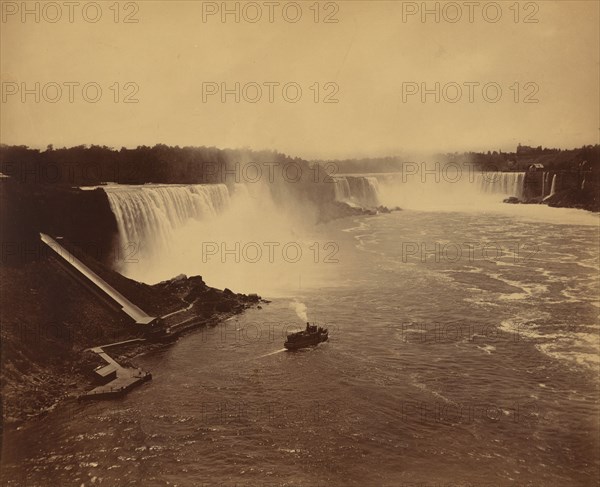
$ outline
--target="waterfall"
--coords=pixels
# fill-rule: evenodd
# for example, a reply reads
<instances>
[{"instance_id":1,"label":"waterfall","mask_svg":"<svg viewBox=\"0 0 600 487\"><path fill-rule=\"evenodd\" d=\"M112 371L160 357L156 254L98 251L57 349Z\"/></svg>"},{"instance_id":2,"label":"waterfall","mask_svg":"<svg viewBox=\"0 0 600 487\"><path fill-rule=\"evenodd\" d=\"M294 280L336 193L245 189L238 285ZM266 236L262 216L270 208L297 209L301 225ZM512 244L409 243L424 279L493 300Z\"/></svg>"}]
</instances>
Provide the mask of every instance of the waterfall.
<instances>
[{"instance_id":1,"label":"waterfall","mask_svg":"<svg viewBox=\"0 0 600 487\"><path fill-rule=\"evenodd\" d=\"M121 250L133 246L134 250L144 254L149 254L158 249L168 249L172 240L172 233L191 219L200 220L215 216L229 206L230 199L227 187L223 183L213 185L180 185L104 186L103 188L107 195L118 226Z\"/></svg>"},{"instance_id":2,"label":"waterfall","mask_svg":"<svg viewBox=\"0 0 600 487\"><path fill-rule=\"evenodd\" d=\"M335 200L347 203L355 206L366 207L375 207L380 205L378 180L374 177L362 176L336 176L334 179L334 184Z\"/></svg>"},{"instance_id":3,"label":"waterfall","mask_svg":"<svg viewBox=\"0 0 600 487\"><path fill-rule=\"evenodd\" d=\"M548 172L543 172L542 179L542 196L544 197L550 195L552 191L551 190L551 179L552 173Z\"/></svg>"},{"instance_id":4,"label":"waterfall","mask_svg":"<svg viewBox=\"0 0 600 487\"><path fill-rule=\"evenodd\" d=\"M335 201L346 201L350 199L351 195L350 191L350 187L348 181L345 177L335 177L334 181Z\"/></svg>"},{"instance_id":5,"label":"waterfall","mask_svg":"<svg viewBox=\"0 0 600 487\"><path fill-rule=\"evenodd\" d=\"M286 200L274 200L271 187L266 184L236 184L229 186L222 184L190 185L151 184L147 185L110 185L102 187L106 193L117 223L120 242L115 248L113 268L127 277L150 284L159 282L180 274L201 275L209 285L221 288L228 287L247 292L256 291L257 282L263 280L275 286L284 281L291 290L297 286L298 274L290 271L288 264L295 254L285 253L289 247L305 249L314 244L313 240L304 240L305 229L312 230L313 215L301 204L305 202L290 191ZM313 260L308 249L303 257L307 265L302 267L302 278L311 271ZM333 193L331 185L323 189L331 190L325 196Z\"/></svg>"},{"instance_id":6,"label":"waterfall","mask_svg":"<svg viewBox=\"0 0 600 487\"><path fill-rule=\"evenodd\" d=\"M546 184L547 174L548 173L544 172L542 174L542 190L541 194L542 198L545 197L546 193Z\"/></svg>"},{"instance_id":7,"label":"waterfall","mask_svg":"<svg viewBox=\"0 0 600 487\"><path fill-rule=\"evenodd\" d=\"M479 181L479 188L482 193L491 194L499 194L507 196L514 196L522 199L523 194L525 174L524 172L487 172L478 174L477 178Z\"/></svg>"},{"instance_id":8,"label":"waterfall","mask_svg":"<svg viewBox=\"0 0 600 487\"><path fill-rule=\"evenodd\" d=\"M558 174L554 174L552 180L550 194L550 196L554 195L556 193L557 175Z\"/></svg>"}]
</instances>

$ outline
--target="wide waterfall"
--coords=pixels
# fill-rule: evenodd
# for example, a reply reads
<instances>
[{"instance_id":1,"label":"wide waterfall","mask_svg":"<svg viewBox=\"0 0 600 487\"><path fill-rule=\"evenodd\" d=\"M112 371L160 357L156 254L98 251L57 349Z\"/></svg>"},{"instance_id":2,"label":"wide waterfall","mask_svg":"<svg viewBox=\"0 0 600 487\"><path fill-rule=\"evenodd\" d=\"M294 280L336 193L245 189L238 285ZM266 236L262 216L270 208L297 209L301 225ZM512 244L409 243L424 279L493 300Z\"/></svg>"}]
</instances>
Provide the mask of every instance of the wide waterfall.
<instances>
[{"instance_id":1,"label":"wide waterfall","mask_svg":"<svg viewBox=\"0 0 600 487\"><path fill-rule=\"evenodd\" d=\"M150 284L171 278L179 274L201 275L209 285L221 288L227 287L244 292L255 292L260 280L262 290L277 293L296 288L301 281L337 271L335 266L321 266L322 260L336 249L314 236L316 218L309 202L290 193L287 201L280 201L267 184L247 184L221 185L109 185L103 187L107 195L118 225L120 251L113 262L114 268L127 277ZM291 269L289 262L296 264Z\"/></svg>"},{"instance_id":2,"label":"wide waterfall","mask_svg":"<svg viewBox=\"0 0 600 487\"><path fill-rule=\"evenodd\" d=\"M143 255L149 255L156 251L169 248L173 238L173 232L191 220L200 220L216 216L230 205L229 189L222 183L212 185L180 185L104 186L113 212L117 221L121 249L131 248Z\"/></svg>"},{"instance_id":3,"label":"wide waterfall","mask_svg":"<svg viewBox=\"0 0 600 487\"><path fill-rule=\"evenodd\" d=\"M354 206L367 207L375 207L380 205L379 192L379 185L376 177L360 176L335 176L334 181L335 200L344 202Z\"/></svg>"},{"instance_id":4,"label":"wide waterfall","mask_svg":"<svg viewBox=\"0 0 600 487\"><path fill-rule=\"evenodd\" d=\"M522 198L523 194L525 174L524 172L481 172L483 173L478 173L476 177L477 183L482 193L493 194L497 194Z\"/></svg>"},{"instance_id":5,"label":"wide waterfall","mask_svg":"<svg viewBox=\"0 0 600 487\"><path fill-rule=\"evenodd\" d=\"M525 172L479 172L463 170L454 170L450 167L436 172L431 170L411 174L407 173L389 173L378 175L379 187L379 198L382 204L389 207L396 206L407 209L442 211L459 210L469 210L482 205L493 207L499 204L507 197L515 197L522 199L524 195Z\"/></svg>"}]
</instances>

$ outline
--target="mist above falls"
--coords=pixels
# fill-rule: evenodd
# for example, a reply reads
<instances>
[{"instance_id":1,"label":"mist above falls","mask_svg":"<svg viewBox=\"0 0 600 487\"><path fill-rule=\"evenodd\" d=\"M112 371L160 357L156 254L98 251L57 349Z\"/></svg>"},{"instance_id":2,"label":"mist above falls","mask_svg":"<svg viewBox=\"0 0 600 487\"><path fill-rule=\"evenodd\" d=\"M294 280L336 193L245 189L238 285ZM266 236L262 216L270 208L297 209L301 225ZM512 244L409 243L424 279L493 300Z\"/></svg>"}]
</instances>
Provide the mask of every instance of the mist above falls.
<instances>
[{"instance_id":1,"label":"mist above falls","mask_svg":"<svg viewBox=\"0 0 600 487\"><path fill-rule=\"evenodd\" d=\"M357 207L374 208L382 205L422 211L493 211L531 213L554 209L540 210L540 205L503 205L502 200L509 196L522 197L524 173L475 173L461 176L457 173L446 172L427 176L396 173L369 175L335 176L319 182L304 181L299 184L280 180L225 184L159 185L103 185L119 228L119 252L115 267L126 276L149 284L168 279L180 274L202 275L209 285L220 288L230 287L236 292L291 293L309 282L317 282L335 275L336 266L323 266L323 259L337 252L327 224L319 224L319 208L335 202Z\"/></svg>"}]
</instances>

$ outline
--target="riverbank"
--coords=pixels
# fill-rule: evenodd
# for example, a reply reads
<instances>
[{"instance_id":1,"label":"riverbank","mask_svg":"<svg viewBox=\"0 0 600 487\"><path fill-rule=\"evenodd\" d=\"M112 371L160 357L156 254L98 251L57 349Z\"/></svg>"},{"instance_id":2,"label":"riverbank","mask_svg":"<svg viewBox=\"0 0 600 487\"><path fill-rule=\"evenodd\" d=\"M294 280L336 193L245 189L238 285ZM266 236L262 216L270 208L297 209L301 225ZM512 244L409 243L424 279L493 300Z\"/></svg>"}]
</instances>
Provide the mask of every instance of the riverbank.
<instances>
[{"instance_id":1,"label":"riverbank","mask_svg":"<svg viewBox=\"0 0 600 487\"><path fill-rule=\"evenodd\" d=\"M593 191L583 191L575 189L569 189L544 197L537 197L521 199L517 197L511 197L504 199L504 203L515 204L527 204L532 205L539 204L543 204L553 208L568 208L585 210L595 213L600 213L600 199L597 192Z\"/></svg>"},{"instance_id":2,"label":"riverbank","mask_svg":"<svg viewBox=\"0 0 600 487\"><path fill-rule=\"evenodd\" d=\"M0 289L2 312L2 350L1 365L2 415L4 428L17 427L25 421L48 413L66 400L73 400L94 388L94 368L103 363L96 354L91 353L88 349L110 343L147 337L143 327L132 325L127 317L109 303L82 285L51 254L45 253L19 265L3 265ZM143 309L157 316L173 313L163 321L165 327L179 325L177 335L198 327L214 325L259 303L261 298L212 288L206 285L200 276L181 276L150 286L127 279L72 247L68 248L114 287L129 297ZM169 345L148 340L111 351L111 356L125 367L135 367L133 360L137 356Z\"/></svg>"}]
</instances>

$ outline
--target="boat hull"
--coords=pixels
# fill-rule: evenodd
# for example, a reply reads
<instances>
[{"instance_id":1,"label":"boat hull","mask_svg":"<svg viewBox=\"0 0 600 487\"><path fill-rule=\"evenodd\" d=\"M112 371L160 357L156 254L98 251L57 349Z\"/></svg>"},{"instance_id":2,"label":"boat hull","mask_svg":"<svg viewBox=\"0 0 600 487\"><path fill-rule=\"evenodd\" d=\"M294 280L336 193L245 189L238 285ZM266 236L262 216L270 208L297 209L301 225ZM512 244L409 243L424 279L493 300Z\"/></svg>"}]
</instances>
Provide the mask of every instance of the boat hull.
<instances>
[{"instance_id":1,"label":"boat hull","mask_svg":"<svg viewBox=\"0 0 600 487\"><path fill-rule=\"evenodd\" d=\"M328 335L324 335L314 338L307 339L305 340L287 341L284 343L284 347L289 350L296 350L304 348L312 347L317 345L328 340Z\"/></svg>"}]
</instances>

